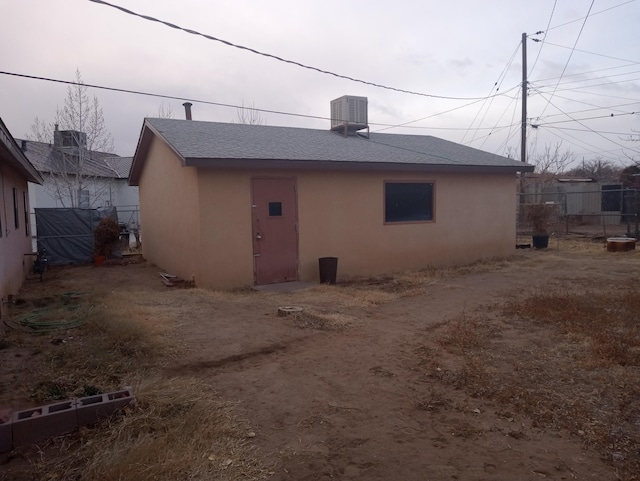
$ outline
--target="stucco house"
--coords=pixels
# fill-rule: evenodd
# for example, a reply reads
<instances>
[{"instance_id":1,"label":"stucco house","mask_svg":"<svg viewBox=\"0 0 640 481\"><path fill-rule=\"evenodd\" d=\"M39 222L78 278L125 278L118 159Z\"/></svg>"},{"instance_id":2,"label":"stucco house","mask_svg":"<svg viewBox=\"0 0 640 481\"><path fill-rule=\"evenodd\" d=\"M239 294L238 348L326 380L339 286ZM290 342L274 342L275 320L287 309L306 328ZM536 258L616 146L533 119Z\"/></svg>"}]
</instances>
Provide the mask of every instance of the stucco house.
<instances>
[{"instance_id":1,"label":"stucco house","mask_svg":"<svg viewBox=\"0 0 640 481\"><path fill-rule=\"evenodd\" d=\"M531 171L532 166L434 137L355 132L367 126L333 121L332 130L324 130L169 119L145 119L130 173L130 184L139 186L141 219L144 224L143 255L162 269L208 288L225 288L300 280L318 281L318 258L338 257L338 278L386 273L507 256L514 252L516 221L516 172Z\"/></svg>"},{"instance_id":2,"label":"stucco house","mask_svg":"<svg viewBox=\"0 0 640 481\"><path fill-rule=\"evenodd\" d=\"M2 318L3 312L8 296L17 294L32 263L32 257L26 255L32 253L29 221L28 182L40 184L44 180L25 156L5 125L0 118L0 318Z\"/></svg>"}]
</instances>

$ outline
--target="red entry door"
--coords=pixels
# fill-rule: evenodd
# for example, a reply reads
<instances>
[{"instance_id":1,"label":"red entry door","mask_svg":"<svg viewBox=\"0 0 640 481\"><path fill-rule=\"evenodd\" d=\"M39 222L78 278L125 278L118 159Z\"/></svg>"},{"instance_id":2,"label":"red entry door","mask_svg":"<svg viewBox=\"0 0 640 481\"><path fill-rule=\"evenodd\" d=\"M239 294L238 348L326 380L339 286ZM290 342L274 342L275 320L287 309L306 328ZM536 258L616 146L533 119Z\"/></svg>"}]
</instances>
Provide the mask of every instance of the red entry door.
<instances>
[{"instance_id":1,"label":"red entry door","mask_svg":"<svg viewBox=\"0 0 640 481\"><path fill-rule=\"evenodd\" d=\"M298 251L296 182L293 178L252 178L252 197L254 265L255 284L269 284L298 280Z\"/></svg>"}]
</instances>

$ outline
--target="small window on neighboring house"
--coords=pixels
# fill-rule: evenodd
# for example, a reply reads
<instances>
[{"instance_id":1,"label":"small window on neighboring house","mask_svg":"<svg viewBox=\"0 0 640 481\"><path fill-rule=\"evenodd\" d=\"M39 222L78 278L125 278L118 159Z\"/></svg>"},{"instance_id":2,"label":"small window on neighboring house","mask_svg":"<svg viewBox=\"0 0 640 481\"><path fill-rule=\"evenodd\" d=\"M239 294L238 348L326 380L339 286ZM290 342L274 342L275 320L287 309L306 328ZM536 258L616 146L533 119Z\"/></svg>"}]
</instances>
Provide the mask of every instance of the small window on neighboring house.
<instances>
[{"instance_id":1,"label":"small window on neighboring house","mask_svg":"<svg viewBox=\"0 0 640 481\"><path fill-rule=\"evenodd\" d=\"M618 184L611 185L602 185L601 190L601 211L612 211L619 212L622 210L622 206L623 194L622 185Z\"/></svg>"},{"instance_id":2,"label":"small window on neighboring house","mask_svg":"<svg viewBox=\"0 0 640 481\"><path fill-rule=\"evenodd\" d=\"M15 229L19 229L19 218L18 193L17 188L13 187L13 198L14 220L14 225Z\"/></svg>"},{"instance_id":3,"label":"small window on neighboring house","mask_svg":"<svg viewBox=\"0 0 640 481\"><path fill-rule=\"evenodd\" d=\"M28 238L29 234L29 230L30 226L29 219L28 198L28 193L25 191L23 191L23 197L24 215L25 233Z\"/></svg>"},{"instance_id":4,"label":"small window on neighboring house","mask_svg":"<svg viewBox=\"0 0 640 481\"><path fill-rule=\"evenodd\" d=\"M385 198L384 202L385 208L384 219L385 223L422 222L434 220L434 201L433 197L434 187L434 183L422 182L385 182L384 187L384 192Z\"/></svg>"}]
</instances>

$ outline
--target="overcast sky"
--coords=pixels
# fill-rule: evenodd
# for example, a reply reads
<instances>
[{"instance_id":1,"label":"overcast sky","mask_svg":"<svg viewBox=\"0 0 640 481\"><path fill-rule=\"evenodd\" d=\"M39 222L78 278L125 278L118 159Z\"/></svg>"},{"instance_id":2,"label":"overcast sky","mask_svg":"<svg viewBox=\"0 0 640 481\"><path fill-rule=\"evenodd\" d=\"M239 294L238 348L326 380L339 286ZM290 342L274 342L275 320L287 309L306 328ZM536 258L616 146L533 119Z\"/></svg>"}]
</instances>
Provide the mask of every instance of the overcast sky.
<instances>
[{"instance_id":1,"label":"overcast sky","mask_svg":"<svg viewBox=\"0 0 640 481\"><path fill-rule=\"evenodd\" d=\"M389 133L432 135L503 155L510 149L520 158L520 84L522 75L521 34L528 33L529 115L529 148L540 152L545 146L559 142L580 160L599 156L618 164L629 161L624 154L640 159L640 143L625 140L640 127L640 0L484 0L401 0L391 1L277 0L108 0L114 4L225 40L311 66L374 83L435 96L465 98L461 100L412 95L353 82L294 66L145 20L88 0L0 0L0 71L72 81L78 68L85 83L235 105L243 103L259 108L328 118L330 100L348 94L368 97L371 131L420 119L406 127L384 130ZM64 103L67 85L0 74L0 115L15 138L24 138L35 117L52 122L56 108ZM89 93L98 97L118 155L133 155L144 117L156 116L162 101L176 119L185 117L181 101L91 89ZM193 120L237 122L236 109L193 102ZM330 121L263 113L266 124L326 129ZM505 94L488 100L475 101L496 92Z\"/></svg>"}]
</instances>

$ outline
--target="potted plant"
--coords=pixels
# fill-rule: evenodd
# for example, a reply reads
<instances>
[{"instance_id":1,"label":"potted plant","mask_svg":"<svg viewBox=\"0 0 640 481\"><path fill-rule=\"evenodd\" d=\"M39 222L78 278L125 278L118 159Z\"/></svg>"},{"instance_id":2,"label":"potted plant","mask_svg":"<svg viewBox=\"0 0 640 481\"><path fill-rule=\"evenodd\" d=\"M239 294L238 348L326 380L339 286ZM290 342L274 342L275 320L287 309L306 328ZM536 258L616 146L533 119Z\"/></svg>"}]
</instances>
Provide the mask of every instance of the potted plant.
<instances>
[{"instance_id":1,"label":"potted plant","mask_svg":"<svg viewBox=\"0 0 640 481\"><path fill-rule=\"evenodd\" d=\"M98 224L94 232L94 264L98 266L104 263L108 256L112 254L118 244L119 240L120 230L117 221L111 217L104 217Z\"/></svg>"},{"instance_id":2,"label":"potted plant","mask_svg":"<svg viewBox=\"0 0 640 481\"><path fill-rule=\"evenodd\" d=\"M554 210L555 205L551 203L550 204L542 203L538 203L536 204L528 204L525 211L526 219L532 226L532 242L534 248L547 248L549 239L548 227Z\"/></svg>"}]
</instances>

